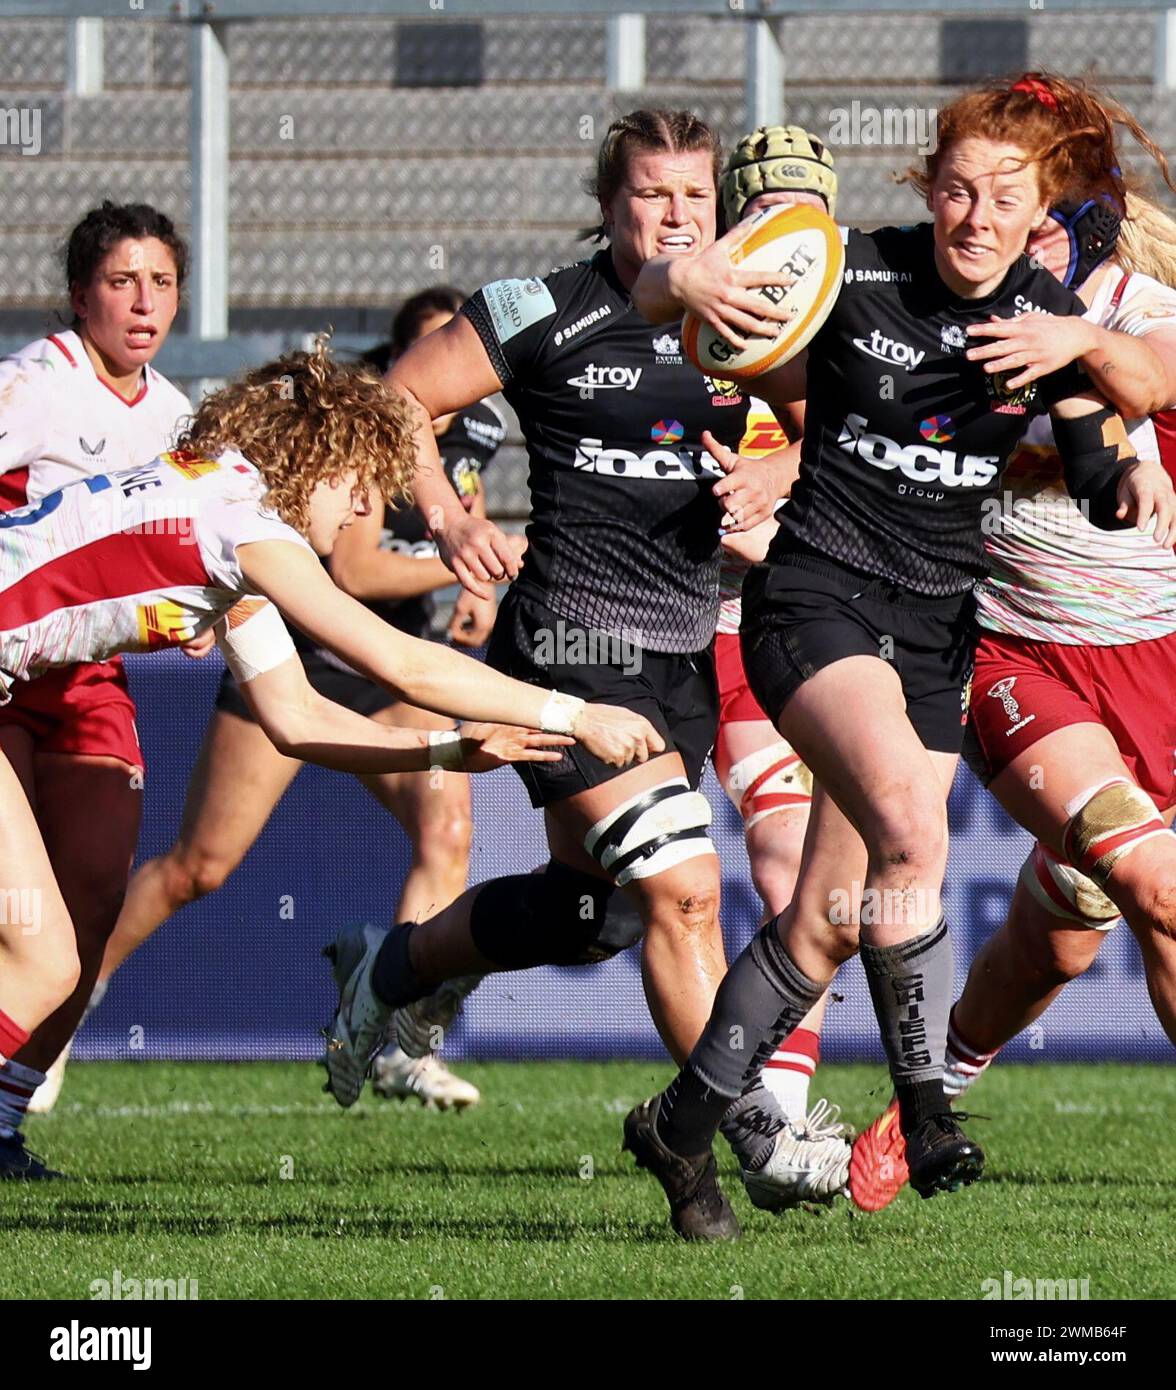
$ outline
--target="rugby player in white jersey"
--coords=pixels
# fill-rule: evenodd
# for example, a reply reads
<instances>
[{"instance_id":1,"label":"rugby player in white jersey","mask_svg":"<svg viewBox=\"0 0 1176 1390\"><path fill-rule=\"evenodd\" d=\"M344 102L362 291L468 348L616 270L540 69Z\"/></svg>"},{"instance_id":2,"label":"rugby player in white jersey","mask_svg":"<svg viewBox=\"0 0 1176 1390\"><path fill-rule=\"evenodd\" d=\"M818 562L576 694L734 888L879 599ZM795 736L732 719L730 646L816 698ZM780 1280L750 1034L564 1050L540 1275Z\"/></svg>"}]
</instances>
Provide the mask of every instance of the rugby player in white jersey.
<instances>
[{"instance_id":1,"label":"rugby player in white jersey","mask_svg":"<svg viewBox=\"0 0 1176 1390\"><path fill-rule=\"evenodd\" d=\"M1176 806L1176 559L1146 534L1095 528L1066 492L1051 428L1035 420L1012 463L986 542L990 574L977 590L979 627L968 751L970 764L1009 813L1037 839L1018 879L1007 921L978 954L949 1022L944 1089L955 1100L983 1073L1001 1046L1039 1017L1065 986L1091 965L1106 934L1124 916L1140 946L1150 998L1166 1034L1176 1043L1176 919L1169 887L1176 878L1176 838L1169 832ZM1125 220L1110 202L1084 196L1080 188L1030 239L1028 250L1088 305L1085 316L1067 319L1030 311L996 325L972 328L968 357L1005 376L1011 392L1078 360L1128 422L1131 442L1141 458L1157 459L1176 477L1176 398L1176 224L1154 204L1128 192ZM908 1177L893 1104L858 1138L851 1167L852 1198L868 1211L889 1205ZM1044 105L1088 126L1112 115L1093 95L1054 76L1026 78ZM1143 138L1166 177L1164 157Z\"/></svg>"},{"instance_id":2,"label":"rugby player in white jersey","mask_svg":"<svg viewBox=\"0 0 1176 1390\"><path fill-rule=\"evenodd\" d=\"M218 890L241 863L302 766L279 753L256 723L229 670L225 670L197 760L176 842L163 854L138 865L103 959L98 987L161 926L187 904ZM333 580L394 626L419 638L429 634L433 608L430 592L454 583L453 575L438 557L422 517L415 509L391 507L374 497L372 508L343 534L328 561ZM394 920L413 920L452 900L466 886L471 828L469 778L453 773L362 775L363 787L400 822L410 842L411 859ZM453 728L452 721L398 702L390 691L349 669L335 657L295 631L293 637L311 685L323 696L386 724L427 730ZM436 1109L460 1108L479 1102L478 1089L454 1075L427 1045L418 1057L391 1046L378 1060L373 1084L378 1093L403 1099L411 1096ZM489 408L480 402L449 420L438 442L448 473L469 505L485 504L479 476L506 430ZM432 287L409 298L393 320L393 338L399 353L418 337L448 322L465 297L450 287ZM480 621L481 635L472 645L482 645L493 621L494 603L470 599L466 615ZM456 620L451 629L460 644L467 641Z\"/></svg>"},{"instance_id":3,"label":"rugby player in white jersey","mask_svg":"<svg viewBox=\"0 0 1176 1390\"><path fill-rule=\"evenodd\" d=\"M187 248L168 217L149 206L104 204L83 216L67 238L65 274L73 325L36 341L0 363L0 511L24 505L79 479L147 462L169 446L191 407L186 397L151 366L176 316L187 265ZM142 800L142 760L133 702L118 658L54 671L22 686L0 716L0 745L17 771L33 806L78 936L83 975L77 991L0 1072L0 1176L23 1110L35 1092L34 1109L50 1109L59 1087L67 1046L89 998L104 945L117 919L138 834ZM75 813L80 803L92 811L84 822Z\"/></svg>"},{"instance_id":4,"label":"rugby player in white jersey","mask_svg":"<svg viewBox=\"0 0 1176 1390\"><path fill-rule=\"evenodd\" d=\"M138 469L91 477L0 517L0 701L8 702L15 685L54 667L184 643L214 628L257 721L285 755L347 771L486 770L505 761L557 760L572 736L604 761L621 765L662 751L662 739L642 716L518 683L454 652L400 633L335 586L319 561L352 519L366 513L373 486L389 501L405 496L414 460L411 421L400 401L366 373L338 367L321 346L314 354L292 353L204 400L176 450ZM73 926L27 794L11 760L0 759L0 900L18 907L0 927L0 1065L26 1046L33 1031L77 990L81 971ZM277 608L314 640L413 704L456 717L524 722L527 727L428 732L390 728L322 698L310 687ZM52 1175L13 1132L7 1140L8 1175L28 1179ZM74 806L75 817L92 824L91 807Z\"/></svg>"}]
</instances>

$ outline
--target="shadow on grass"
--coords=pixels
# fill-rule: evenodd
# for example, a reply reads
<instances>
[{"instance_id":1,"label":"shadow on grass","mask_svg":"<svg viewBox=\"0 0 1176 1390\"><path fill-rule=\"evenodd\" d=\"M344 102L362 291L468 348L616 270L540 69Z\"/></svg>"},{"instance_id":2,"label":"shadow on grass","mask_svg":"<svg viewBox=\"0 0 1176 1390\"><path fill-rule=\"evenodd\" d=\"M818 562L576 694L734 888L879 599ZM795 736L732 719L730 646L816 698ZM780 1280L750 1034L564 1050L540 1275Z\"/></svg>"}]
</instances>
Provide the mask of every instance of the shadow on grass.
<instances>
[{"instance_id":1,"label":"shadow on grass","mask_svg":"<svg viewBox=\"0 0 1176 1390\"><path fill-rule=\"evenodd\" d=\"M0 1239L5 1232L39 1232L67 1235L118 1236L186 1236L204 1238L256 1235L283 1235L314 1239L417 1239L430 1236L476 1241L569 1242L590 1238L612 1243L655 1244L676 1240L668 1229L655 1223L617 1221L600 1212L594 1217L561 1219L506 1215L500 1217L451 1215L410 1218L393 1213L358 1215L350 1207L269 1217L247 1214L229 1218L208 1213L167 1214L149 1210L119 1211L97 1201L61 1203L55 1210L0 1214Z\"/></svg>"}]
</instances>

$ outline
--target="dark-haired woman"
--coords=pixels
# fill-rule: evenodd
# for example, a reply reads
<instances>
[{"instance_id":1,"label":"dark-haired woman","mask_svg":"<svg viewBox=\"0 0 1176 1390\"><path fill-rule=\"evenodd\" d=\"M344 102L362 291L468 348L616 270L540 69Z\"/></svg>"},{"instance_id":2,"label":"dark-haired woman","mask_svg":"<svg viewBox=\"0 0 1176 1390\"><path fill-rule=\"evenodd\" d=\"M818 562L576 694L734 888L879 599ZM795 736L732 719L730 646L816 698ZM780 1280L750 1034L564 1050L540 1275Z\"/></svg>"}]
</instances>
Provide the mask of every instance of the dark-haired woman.
<instances>
[{"instance_id":1,"label":"dark-haired woman","mask_svg":"<svg viewBox=\"0 0 1176 1390\"><path fill-rule=\"evenodd\" d=\"M543 809L551 859L541 873L518 872L476 887L430 921L393 927L373 964L368 942L352 931L338 942L336 969L342 996L336 1034L351 1041L327 1056L335 1095L346 1106L359 1094L371 1035L351 1021L351 998L373 995L390 1009L413 1004L438 1017L426 997L441 982L474 973L603 960L642 936L642 972L650 1013L670 1054L684 1060L704 1024L725 965L718 915L720 875L698 779L715 737L718 704L711 649L719 607L720 536L725 523L747 528L766 517L784 488L772 461L742 462L734 452L743 434L748 401L728 384L706 381L685 362L677 332L651 328L633 309L628 293L644 262L661 253L694 254L714 241L720 152L714 132L690 112L641 110L613 122L602 144L592 185L608 245L590 259L528 280L499 280L480 289L446 328L419 341L393 365L389 380L420 408L415 496L462 584L479 593L503 575L518 577L501 606L486 659L499 670L533 684L555 680L585 697L643 713L666 739L666 753L639 768L617 769L577 750L525 778L533 806ZM505 535L464 510L439 468L432 422L500 389L518 414L529 455L532 510L522 571ZM769 1098L734 1107L726 1131L747 1165L772 1138Z\"/></svg>"},{"instance_id":2,"label":"dark-haired woman","mask_svg":"<svg viewBox=\"0 0 1176 1390\"><path fill-rule=\"evenodd\" d=\"M19 683L58 666L183 643L213 630L264 734L288 756L351 772L425 771L437 767L480 772L517 758L545 760L574 737L620 766L661 750L662 740L642 716L514 682L455 652L399 632L332 583L320 562L355 518L366 515L373 492L392 502L405 495L415 460L408 411L373 375L337 366L320 343L314 352L291 353L204 399L175 451L119 473L88 478L0 518L0 705ZM24 1146L18 1130L24 1109L10 1084L13 1055L78 986L80 967L73 929L31 808L9 759L0 755L0 965L0 1151L9 1177L28 1179L53 1176ZM320 695L310 684L280 615L395 695L457 718L500 717L519 727L468 724L459 732L388 728ZM77 806L74 814L89 824L88 807Z\"/></svg>"},{"instance_id":3,"label":"dark-haired woman","mask_svg":"<svg viewBox=\"0 0 1176 1390\"><path fill-rule=\"evenodd\" d=\"M106 950L99 979L103 984L127 957L179 909L221 887L245 857L303 764L279 752L256 722L229 669L225 670L187 796L179 838L165 854L140 866L132 878L119 922ZM398 629L420 638L430 634L434 611L431 593L454 583L418 513L373 499L373 506L341 536L328 563L336 583ZM395 920L416 920L430 915L456 898L465 887L472 831L468 776L450 771L438 773L385 773L359 776L362 784L401 824L411 844L411 864L397 905ZM295 633L294 639L311 685L322 694L384 724L432 730L452 730L454 721L405 705L383 687L347 667L333 653ZM430 1050L418 1058L391 1047L379 1060L375 1076L377 1093L400 1098L414 1097L433 1108L462 1108L479 1102L478 1089L451 1073ZM449 422L440 444L448 475L468 506L483 505L480 472L491 461L506 428L494 409L477 403ZM393 323L393 340L408 343L449 321L464 296L442 286L406 300ZM464 616L476 626L469 632L458 613L450 631L457 646L481 646L492 626L494 601L473 600Z\"/></svg>"},{"instance_id":4,"label":"dark-haired woman","mask_svg":"<svg viewBox=\"0 0 1176 1390\"><path fill-rule=\"evenodd\" d=\"M187 248L168 217L150 206L105 203L78 222L66 243L65 277L72 313L71 327L36 341L0 363L0 511L22 506L80 479L149 462L172 443L179 424L192 410L187 398L151 366L175 319L187 266ZM141 815L142 759L131 698L121 663L117 659L59 669L21 687L0 713L0 745L17 772L32 804L77 935L83 975L75 995L41 1026L13 1061L19 1072L3 1082L28 1100L77 1027L125 892ZM84 820L75 815L79 804L90 812Z\"/></svg>"}]
</instances>

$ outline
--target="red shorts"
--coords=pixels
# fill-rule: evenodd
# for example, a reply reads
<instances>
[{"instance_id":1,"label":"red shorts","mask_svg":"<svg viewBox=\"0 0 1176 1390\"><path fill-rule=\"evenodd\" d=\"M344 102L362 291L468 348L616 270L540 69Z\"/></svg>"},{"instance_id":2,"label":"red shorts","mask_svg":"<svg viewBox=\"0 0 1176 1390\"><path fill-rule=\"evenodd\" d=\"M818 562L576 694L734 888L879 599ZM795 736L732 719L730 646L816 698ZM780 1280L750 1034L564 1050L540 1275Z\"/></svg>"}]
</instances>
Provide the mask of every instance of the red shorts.
<instances>
[{"instance_id":1,"label":"red shorts","mask_svg":"<svg viewBox=\"0 0 1176 1390\"><path fill-rule=\"evenodd\" d=\"M11 701L0 708L0 728L17 727L29 731L39 752L115 757L131 767L144 767L135 720L135 709L122 664L118 659L100 663L86 663L55 669L30 681L14 681Z\"/></svg>"},{"instance_id":2,"label":"red shorts","mask_svg":"<svg viewBox=\"0 0 1176 1390\"><path fill-rule=\"evenodd\" d=\"M744 669L739 634L718 633L715 638L714 657L719 693L719 725L740 721L770 721L750 690Z\"/></svg>"},{"instance_id":3,"label":"red shorts","mask_svg":"<svg viewBox=\"0 0 1176 1390\"><path fill-rule=\"evenodd\" d=\"M1132 777L1162 811L1176 803L1176 635L1120 646L1092 647L1031 641L988 632L982 634L976 651L971 704L971 733L990 779L1048 733L1081 723L1097 723L1109 730Z\"/></svg>"}]
</instances>

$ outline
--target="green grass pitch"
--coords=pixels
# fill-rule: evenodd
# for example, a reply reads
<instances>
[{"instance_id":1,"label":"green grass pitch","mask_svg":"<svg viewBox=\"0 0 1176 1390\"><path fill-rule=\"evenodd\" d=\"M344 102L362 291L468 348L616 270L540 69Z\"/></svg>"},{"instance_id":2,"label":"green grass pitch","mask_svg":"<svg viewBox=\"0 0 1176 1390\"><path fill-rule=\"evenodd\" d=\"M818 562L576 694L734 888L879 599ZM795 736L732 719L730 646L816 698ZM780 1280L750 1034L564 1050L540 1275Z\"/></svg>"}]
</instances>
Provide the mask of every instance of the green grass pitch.
<instances>
[{"instance_id":1,"label":"green grass pitch","mask_svg":"<svg viewBox=\"0 0 1176 1390\"><path fill-rule=\"evenodd\" d=\"M301 1064L149 1064L75 1064L55 1115L27 1122L30 1145L83 1181L48 1184L0 1183L0 1298L89 1298L91 1281L114 1278L197 1280L199 1298L890 1298L979 1299L986 1278L1089 1279L1090 1298L1171 1298L1176 1290L1175 1068L1160 1066L994 1067L969 1104L992 1119L969 1126L989 1152L986 1179L965 1191L923 1202L907 1189L890 1209L867 1217L840 1200L832 1210L772 1216L750 1208L724 1145L720 1157L724 1183L745 1228L738 1245L699 1248L672 1237L660 1189L618 1151L623 1113L670 1078L669 1067L638 1063L461 1065L458 1069L483 1089L483 1106L459 1116L368 1098L344 1113L319 1090L322 1072ZM819 1072L820 1088L861 1127L887 1096L881 1067L827 1066Z\"/></svg>"}]
</instances>

